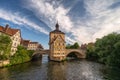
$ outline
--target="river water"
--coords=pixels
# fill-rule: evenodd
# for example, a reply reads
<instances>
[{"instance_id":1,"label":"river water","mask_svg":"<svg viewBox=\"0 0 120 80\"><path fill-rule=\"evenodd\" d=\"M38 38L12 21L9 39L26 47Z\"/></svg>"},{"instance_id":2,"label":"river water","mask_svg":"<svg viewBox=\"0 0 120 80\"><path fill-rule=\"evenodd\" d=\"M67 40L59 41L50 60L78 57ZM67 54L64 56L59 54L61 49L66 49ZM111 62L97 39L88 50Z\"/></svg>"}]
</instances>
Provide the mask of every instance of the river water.
<instances>
[{"instance_id":1,"label":"river water","mask_svg":"<svg viewBox=\"0 0 120 80\"><path fill-rule=\"evenodd\" d=\"M93 62L84 60L73 60L60 63L56 62L50 62L47 60L47 56L43 56L42 60L31 62L21 64L5 68L0 69L0 80L104 80L103 77L103 75L101 71L104 66L105 65L102 65L98 63Z\"/></svg>"}]
</instances>

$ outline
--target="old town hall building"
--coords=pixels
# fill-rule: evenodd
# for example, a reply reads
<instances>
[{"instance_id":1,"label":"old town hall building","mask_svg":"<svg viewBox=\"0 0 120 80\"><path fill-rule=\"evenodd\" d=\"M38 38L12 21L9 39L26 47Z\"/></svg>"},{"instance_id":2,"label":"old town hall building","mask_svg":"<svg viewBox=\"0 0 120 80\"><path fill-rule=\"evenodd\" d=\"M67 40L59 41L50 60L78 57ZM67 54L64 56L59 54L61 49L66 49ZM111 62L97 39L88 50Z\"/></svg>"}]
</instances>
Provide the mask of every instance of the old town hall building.
<instances>
[{"instance_id":1,"label":"old town hall building","mask_svg":"<svg viewBox=\"0 0 120 80\"><path fill-rule=\"evenodd\" d=\"M49 41L50 39L49 44L50 48L50 52L49 56L50 60L59 61L61 61L65 59L66 48L65 47L65 33L61 32L59 29L59 24L57 23L55 27L57 28L55 30L50 32L49 37L50 35L50 37Z\"/></svg>"}]
</instances>

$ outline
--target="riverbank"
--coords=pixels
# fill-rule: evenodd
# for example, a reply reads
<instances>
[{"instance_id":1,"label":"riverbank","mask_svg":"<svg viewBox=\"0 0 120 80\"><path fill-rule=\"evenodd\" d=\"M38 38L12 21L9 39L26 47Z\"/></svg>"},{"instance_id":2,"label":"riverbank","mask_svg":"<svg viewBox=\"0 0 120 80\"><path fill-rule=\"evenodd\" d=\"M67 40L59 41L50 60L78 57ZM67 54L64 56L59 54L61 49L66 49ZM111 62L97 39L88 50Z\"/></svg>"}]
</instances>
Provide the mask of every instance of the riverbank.
<instances>
[{"instance_id":1,"label":"riverbank","mask_svg":"<svg viewBox=\"0 0 120 80\"><path fill-rule=\"evenodd\" d=\"M10 60L0 60L0 68L4 67L10 64Z\"/></svg>"},{"instance_id":2,"label":"riverbank","mask_svg":"<svg viewBox=\"0 0 120 80\"><path fill-rule=\"evenodd\" d=\"M8 60L0 61L0 68L3 68L12 66L21 64L26 63L31 61L31 59L20 63L12 64L11 65L10 60Z\"/></svg>"},{"instance_id":3,"label":"riverbank","mask_svg":"<svg viewBox=\"0 0 120 80\"><path fill-rule=\"evenodd\" d=\"M32 58L32 54L35 52L31 50L28 50L22 46L18 46L18 50L17 51L14 55L9 57L9 59L5 60L1 60L0 65L0 67L4 67L18 64L24 63L30 61Z\"/></svg>"}]
</instances>

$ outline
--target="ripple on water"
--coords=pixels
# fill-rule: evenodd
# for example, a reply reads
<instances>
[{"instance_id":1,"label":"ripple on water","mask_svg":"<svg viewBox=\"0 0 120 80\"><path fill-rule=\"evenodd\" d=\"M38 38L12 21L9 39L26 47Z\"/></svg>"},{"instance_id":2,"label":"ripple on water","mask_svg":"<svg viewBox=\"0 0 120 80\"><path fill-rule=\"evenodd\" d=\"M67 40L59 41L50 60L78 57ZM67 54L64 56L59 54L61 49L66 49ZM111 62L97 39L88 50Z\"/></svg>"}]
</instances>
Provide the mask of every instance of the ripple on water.
<instances>
[{"instance_id":1,"label":"ripple on water","mask_svg":"<svg viewBox=\"0 0 120 80\"><path fill-rule=\"evenodd\" d=\"M101 72L100 73L100 69L101 69L103 65L96 63L88 61L83 60L81 61L74 62L70 63L67 63L67 69L66 69L68 80L74 79L75 80L103 80L103 76Z\"/></svg>"},{"instance_id":2,"label":"ripple on water","mask_svg":"<svg viewBox=\"0 0 120 80\"><path fill-rule=\"evenodd\" d=\"M61 63L53 62L47 62L45 59L44 62L39 61L35 62L30 62L14 66L7 68L0 69L0 80L103 80L103 76L101 72L100 73L100 69L102 69L103 65L93 62L84 60L76 61L70 61Z\"/></svg>"}]
</instances>

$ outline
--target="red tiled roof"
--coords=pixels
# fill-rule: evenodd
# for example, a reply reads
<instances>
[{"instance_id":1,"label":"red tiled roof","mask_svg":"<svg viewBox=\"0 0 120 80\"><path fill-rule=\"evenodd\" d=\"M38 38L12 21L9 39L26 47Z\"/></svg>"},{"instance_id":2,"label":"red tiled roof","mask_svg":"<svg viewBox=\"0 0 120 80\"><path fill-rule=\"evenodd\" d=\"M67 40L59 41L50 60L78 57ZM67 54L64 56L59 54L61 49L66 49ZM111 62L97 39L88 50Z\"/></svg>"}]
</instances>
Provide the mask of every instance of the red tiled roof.
<instances>
[{"instance_id":1,"label":"red tiled roof","mask_svg":"<svg viewBox=\"0 0 120 80\"><path fill-rule=\"evenodd\" d=\"M30 44L38 44L38 42L30 42Z\"/></svg>"},{"instance_id":2,"label":"red tiled roof","mask_svg":"<svg viewBox=\"0 0 120 80\"><path fill-rule=\"evenodd\" d=\"M0 31L3 31L4 29L4 27L0 26Z\"/></svg>"},{"instance_id":3,"label":"red tiled roof","mask_svg":"<svg viewBox=\"0 0 120 80\"><path fill-rule=\"evenodd\" d=\"M21 40L21 44L24 45L28 45L30 42L30 40Z\"/></svg>"},{"instance_id":4,"label":"red tiled roof","mask_svg":"<svg viewBox=\"0 0 120 80\"><path fill-rule=\"evenodd\" d=\"M2 32L8 35L13 36L15 34L17 34L15 33L19 31L19 29L14 29L10 28L7 24L5 27L1 26L0 27L0 32Z\"/></svg>"},{"instance_id":5,"label":"red tiled roof","mask_svg":"<svg viewBox=\"0 0 120 80\"><path fill-rule=\"evenodd\" d=\"M38 46L38 48L44 49L43 48L43 47L40 43Z\"/></svg>"}]
</instances>

